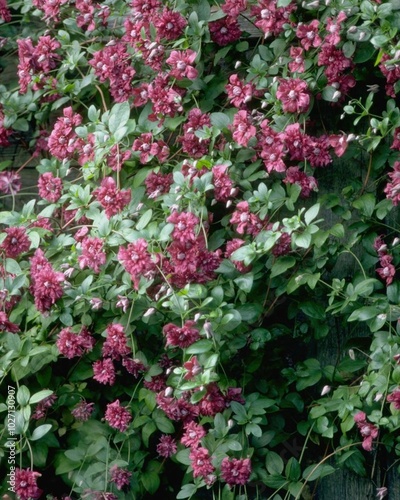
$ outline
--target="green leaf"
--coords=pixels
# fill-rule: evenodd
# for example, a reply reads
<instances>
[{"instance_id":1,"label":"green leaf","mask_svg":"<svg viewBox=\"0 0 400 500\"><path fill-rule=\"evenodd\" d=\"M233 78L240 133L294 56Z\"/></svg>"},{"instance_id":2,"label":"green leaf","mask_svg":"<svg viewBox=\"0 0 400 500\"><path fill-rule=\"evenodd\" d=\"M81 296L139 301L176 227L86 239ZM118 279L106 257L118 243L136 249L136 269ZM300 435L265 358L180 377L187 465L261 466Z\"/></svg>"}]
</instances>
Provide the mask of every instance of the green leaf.
<instances>
[{"instance_id":1,"label":"green leaf","mask_svg":"<svg viewBox=\"0 0 400 500\"><path fill-rule=\"evenodd\" d=\"M24 385L21 385L18 390L17 393L17 401L22 407L25 406L29 404L30 396L30 392L28 388Z\"/></svg>"},{"instance_id":2,"label":"green leaf","mask_svg":"<svg viewBox=\"0 0 400 500\"><path fill-rule=\"evenodd\" d=\"M375 317L379 315L382 311L380 311L377 307L373 306L367 306L354 310L353 312L348 319L349 322L354 321L365 321Z\"/></svg>"},{"instance_id":3,"label":"green leaf","mask_svg":"<svg viewBox=\"0 0 400 500\"><path fill-rule=\"evenodd\" d=\"M301 475L301 470L300 465L298 461L295 457L291 457L288 461L285 468L285 476L291 481L297 481L300 479Z\"/></svg>"},{"instance_id":4,"label":"green leaf","mask_svg":"<svg viewBox=\"0 0 400 500\"><path fill-rule=\"evenodd\" d=\"M29 404L34 404L39 402L53 394L53 391L49 390L41 390L30 397L29 402ZM31 353L32 355L32 350Z\"/></svg>"},{"instance_id":5,"label":"green leaf","mask_svg":"<svg viewBox=\"0 0 400 500\"><path fill-rule=\"evenodd\" d=\"M313 481L317 479L320 479L333 473L337 470L330 465L321 463L317 463L309 466L304 470L302 475L303 479L309 481Z\"/></svg>"},{"instance_id":6,"label":"green leaf","mask_svg":"<svg viewBox=\"0 0 400 500\"><path fill-rule=\"evenodd\" d=\"M269 474L274 475L281 475L284 469L284 463L282 459L277 453L269 450L266 456L266 467Z\"/></svg>"},{"instance_id":7,"label":"green leaf","mask_svg":"<svg viewBox=\"0 0 400 500\"><path fill-rule=\"evenodd\" d=\"M187 348L186 351L187 354L199 354L209 352L213 347L213 343L209 340L207 339L203 339L196 342Z\"/></svg>"},{"instance_id":8,"label":"green leaf","mask_svg":"<svg viewBox=\"0 0 400 500\"><path fill-rule=\"evenodd\" d=\"M318 203L314 205L307 210L304 215L304 218L306 225L310 225L310 224L317 216L319 212L320 208L320 204Z\"/></svg>"},{"instance_id":9,"label":"green leaf","mask_svg":"<svg viewBox=\"0 0 400 500\"><path fill-rule=\"evenodd\" d=\"M150 471L152 472L145 472L141 474L141 480L145 489L152 495L154 495L158 489L160 485L160 479L157 473Z\"/></svg>"},{"instance_id":10,"label":"green leaf","mask_svg":"<svg viewBox=\"0 0 400 500\"><path fill-rule=\"evenodd\" d=\"M211 113L210 117L212 125L216 127L220 130L227 129L229 126L231 122L228 115L224 113L218 112L214 112L216 113Z\"/></svg>"},{"instance_id":11,"label":"green leaf","mask_svg":"<svg viewBox=\"0 0 400 500\"><path fill-rule=\"evenodd\" d=\"M359 198L353 202L353 207L361 211L362 215L366 216L367 217L371 217L374 211L376 200L375 195L374 195L370 193L366 193Z\"/></svg>"},{"instance_id":12,"label":"green leaf","mask_svg":"<svg viewBox=\"0 0 400 500\"><path fill-rule=\"evenodd\" d=\"M196 485L189 483L191 484L186 484L182 486L182 488L179 492L176 497L176 499L184 499L192 497L195 493L196 493L197 489Z\"/></svg>"},{"instance_id":13,"label":"green leaf","mask_svg":"<svg viewBox=\"0 0 400 500\"><path fill-rule=\"evenodd\" d=\"M141 217L137 223L136 225L136 229L139 231L140 231L146 227L151 220L152 219L153 211L152 209L148 209Z\"/></svg>"},{"instance_id":14,"label":"green leaf","mask_svg":"<svg viewBox=\"0 0 400 500\"><path fill-rule=\"evenodd\" d=\"M271 278L272 278L281 274L285 272L296 264L296 260L293 256L285 255L287 256L282 256L277 258L273 265L271 269Z\"/></svg>"},{"instance_id":15,"label":"green leaf","mask_svg":"<svg viewBox=\"0 0 400 500\"><path fill-rule=\"evenodd\" d=\"M234 281L243 292L249 293L251 290L253 286L254 277L253 273L249 273L242 275L235 279Z\"/></svg>"},{"instance_id":16,"label":"green leaf","mask_svg":"<svg viewBox=\"0 0 400 500\"><path fill-rule=\"evenodd\" d=\"M39 439L49 432L52 427L52 425L50 424L44 424L35 428L30 439L30 441L34 441Z\"/></svg>"}]
</instances>

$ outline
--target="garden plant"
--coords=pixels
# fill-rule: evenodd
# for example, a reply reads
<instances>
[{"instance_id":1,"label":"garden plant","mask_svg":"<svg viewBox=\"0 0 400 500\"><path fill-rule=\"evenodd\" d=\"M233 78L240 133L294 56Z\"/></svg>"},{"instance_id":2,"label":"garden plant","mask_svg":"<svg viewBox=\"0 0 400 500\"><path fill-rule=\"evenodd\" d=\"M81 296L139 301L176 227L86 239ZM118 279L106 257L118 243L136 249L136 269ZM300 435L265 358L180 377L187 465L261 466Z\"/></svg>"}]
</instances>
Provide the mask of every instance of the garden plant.
<instances>
[{"instance_id":1,"label":"garden plant","mask_svg":"<svg viewBox=\"0 0 400 500\"><path fill-rule=\"evenodd\" d=\"M24 165L0 162L0 306L0 458L1 494L18 499L270 499L312 499L324 478L343 467L370 479L378 499L389 495L384 473L376 483L374 473L383 452L400 468L400 284L395 275L400 259L397 206L400 201L400 2L381 0L170 0L0 0L0 63L12 78L0 78L0 147L5 150L18 144L29 155ZM319 356L318 344L342 331L349 332L350 342L340 344L329 362ZM24 170L36 166L38 185L24 185ZM297 442L298 453L286 444Z\"/></svg>"}]
</instances>

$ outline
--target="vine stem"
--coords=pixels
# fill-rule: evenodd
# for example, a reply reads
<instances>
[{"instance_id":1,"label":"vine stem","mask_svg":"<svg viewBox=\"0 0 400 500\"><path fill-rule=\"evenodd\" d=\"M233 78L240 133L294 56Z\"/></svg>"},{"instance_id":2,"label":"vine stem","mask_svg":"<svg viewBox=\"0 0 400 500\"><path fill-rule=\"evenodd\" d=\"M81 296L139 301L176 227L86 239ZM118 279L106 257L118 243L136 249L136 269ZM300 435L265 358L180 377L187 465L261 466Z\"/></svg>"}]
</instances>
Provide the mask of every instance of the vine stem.
<instances>
[{"instance_id":1,"label":"vine stem","mask_svg":"<svg viewBox=\"0 0 400 500\"><path fill-rule=\"evenodd\" d=\"M295 498L295 500L299 500L301 498L301 494L313 473L326 461L330 458L332 457L339 452L340 452L346 449L354 446L358 446L362 444L362 442L355 442L357 443L352 443L339 448L325 457L317 464L315 466L308 475L303 484L302 487L298 493Z\"/></svg>"},{"instance_id":2,"label":"vine stem","mask_svg":"<svg viewBox=\"0 0 400 500\"><path fill-rule=\"evenodd\" d=\"M364 180L363 185L361 189L361 193L359 194L363 194L367 186L371 172L372 168L372 154L370 153L369 161L368 166L367 174Z\"/></svg>"}]
</instances>

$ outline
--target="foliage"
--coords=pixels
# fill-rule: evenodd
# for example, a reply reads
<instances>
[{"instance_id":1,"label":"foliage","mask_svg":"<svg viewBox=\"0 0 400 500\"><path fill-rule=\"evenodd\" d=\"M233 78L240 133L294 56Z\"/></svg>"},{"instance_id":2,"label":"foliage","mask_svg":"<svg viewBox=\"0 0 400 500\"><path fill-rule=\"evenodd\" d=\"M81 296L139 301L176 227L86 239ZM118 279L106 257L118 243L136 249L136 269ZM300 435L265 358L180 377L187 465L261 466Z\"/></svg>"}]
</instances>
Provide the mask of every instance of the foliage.
<instances>
[{"instance_id":1,"label":"foliage","mask_svg":"<svg viewBox=\"0 0 400 500\"><path fill-rule=\"evenodd\" d=\"M144 498L160 491L168 498L307 498L314 483L342 466L366 476L373 454L382 446L394 458L399 455L400 401L400 289L395 273L400 259L395 210L399 200L400 111L396 101L400 78L399 54L400 4L393 2L334 0L330 2L277 0L209 2L204 0L75 1L0 2L0 48L15 78L0 85L0 146L25 145L32 157L16 171L6 162L1 163L0 189L11 205L1 211L1 344L0 373L3 387L16 387L17 468L37 472L30 494L17 480L19 498L67 495L73 498ZM18 210L18 198L28 189L20 185L20 170L35 163L39 176L37 196ZM342 331L349 335L346 345L340 340L336 360L325 361L317 347ZM7 447L1 447L1 468L8 473ZM5 416L11 400L3 393L0 408ZM2 445L9 438L6 418L1 433ZM344 172L343 164L350 173L338 181L336 172ZM340 266L355 262L349 273Z\"/></svg>"}]
</instances>

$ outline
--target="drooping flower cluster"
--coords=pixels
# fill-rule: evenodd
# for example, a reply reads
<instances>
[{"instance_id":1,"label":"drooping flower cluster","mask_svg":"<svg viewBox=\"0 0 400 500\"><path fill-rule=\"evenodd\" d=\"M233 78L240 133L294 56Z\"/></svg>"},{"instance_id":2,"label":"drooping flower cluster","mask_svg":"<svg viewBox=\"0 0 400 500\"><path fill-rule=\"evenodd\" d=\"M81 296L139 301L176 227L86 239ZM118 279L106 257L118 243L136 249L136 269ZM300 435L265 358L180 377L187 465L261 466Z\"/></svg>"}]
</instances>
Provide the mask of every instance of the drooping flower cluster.
<instances>
[{"instance_id":1,"label":"drooping flower cluster","mask_svg":"<svg viewBox=\"0 0 400 500\"><path fill-rule=\"evenodd\" d=\"M383 240L383 236L378 236L374 242L374 248L378 254L379 258L379 263L381 267L376 269L376 271L381 278L385 280L387 286L392 283L396 272L394 265L392 264L393 260L393 256L389 253L388 248L386 244Z\"/></svg>"},{"instance_id":2,"label":"drooping flower cluster","mask_svg":"<svg viewBox=\"0 0 400 500\"><path fill-rule=\"evenodd\" d=\"M49 72L55 68L60 57L55 51L62 46L59 41L47 35L39 37L36 47L33 44L31 38L21 39L17 39L19 60L18 69L18 73L20 89L20 93L26 93L31 82L33 82L33 89L37 90L43 87L49 80Z\"/></svg>"},{"instance_id":3,"label":"drooping flower cluster","mask_svg":"<svg viewBox=\"0 0 400 500\"><path fill-rule=\"evenodd\" d=\"M226 457L221 461L221 475L223 479L228 485L232 487L236 485L245 485L249 480L251 473L251 462L249 458L243 459L230 458Z\"/></svg>"},{"instance_id":4,"label":"drooping flower cluster","mask_svg":"<svg viewBox=\"0 0 400 500\"><path fill-rule=\"evenodd\" d=\"M32 414L32 418L36 420L38 420L45 417L49 408L51 408L56 400L57 400L57 396L55 394L51 394L51 395L45 398L37 404L35 410Z\"/></svg>"},{"instance_id":5,"label":"drooping flower cluster","mask_svg":"<svg viewBox=\"0 0 400 500\"><path fill-rule=\"evenodd\" d=\"M63 160L72 159L75 149L75 145L77 138L74 128L81 124L83 118L78 113L74 113L72 107L68 107L63 109L63 117L58 118L49 137L48 142L49 150L53 156L62 161Z\"/></svg>"},{"instance_id":6,"label":"drooping flower cluster","mask_svg":"<svg viewBox=\"0 0 400 500\"><path fill-rule=\"evenodd\" d=\"M159 442L157 445L157 451L158 455L165 458L169 458L177 452L177 445L175 441L172 436L163 434L165 435L160 436Z\"/></svg>"},{"instance_id":7,"label":"drooping flower cluster","mask_svg":"<svg viewBox=\"0 0 400 500\"><path fill-rule=\"evenodd\" d=\"M400 161L396 161L393 165L393 170L388 175L392 182L388 182L384 190L386 197L392 201L396 207L400 202Z\"/></svg>"},{"instance_id":8,"label":"drooping flower cluster","mask_svg":"<svg viewBox=\"0 0 400 500\"><path fill-rule=\"evenodd\" d=\"M125 269L131 276L135 289L138 289L141 276L150 277L155 271L156 267L151 255L147 249L147 241L143 239L138 239L137 241L128 244L126 248L121 246L118 253L118 260L121 262Z\"/></svg>"},{"instance_id":9,"label":"drooping flower cluster","mask_svg":"<svg viewBox=\"0 0 400 500\"><path fill-rule=\"evenodd\" d=\"M195 322L193 321L187 320L181 329L179 327L171 323L168 324L163 327L163 333L166 338L166 345L168 346L179 347L183 349L188 347L199 339L199 333L198 329L194 328Z\"/></svg>"},{"instance_id":10,"label":"drooping flower cluster","mask_svg":"<svg viewBox=\"0 0 400 500\"><path fill-rule=\"evenodd\" d=\"M354 420L356 423L363 440L362 446L364 450L368 451L372 451L372 446L373 440L377 438L379 433L379 428L367 421L366 413L360 411L354 415Z\"/></svg>"},{"instance_id":11,"label":"drooping flower cluster","mask_svg":"<svg viewBox=\"0 0 400 500\"><path fill-rule=\"evenodd\" d=\"M63 293L63 289L61 284L65 281L64 273L55 271L41 249L36 249L34 256L30 259L31 283L30 291L34 295L35 305L38 311L45 314L54 305L56 301L62 297Z\"/></svg>"},{"instance_id":12,"label":"drooping flower cluster","mask_svg":"<svg viewBox=\"0 0 400 500\"><path fill-rule=\"evenodd\" d=\"M103 240L99 238L91 237L85 237L82 241L82 254L78 257L79 265L81 269L88 267L96 273L100 273L100 266L105 265L107 256L103 249Z\"/></svg>"},{"instance_id":13,"label":"drooping flower cluster","mask_svg":"<svg viewBox=\"0 0 400 500\"><path fill-rule=\"evenodd\" d=\"M37 484L37 479L42 476L40 473L29 469L24 469L16 468L15 473L15 492L20 500L36 500L42 495L43 491L39 488Z\"/></svg>"},{"instance_id":14,"label":"drooping flower cluster","mask_svg":"<svg viewBox=\"0 0 400 500\"><path fill-rule=\"evenodd\" d=\"M122 190L118 189L115 180L111 177L105 177L102 181L100 187L94 190L93 194L105 210L105 214L109 219L123 210L124 207L130 203L131 199L131 190Z\"/></svg>"},{"instance_id":15,"label":"drooping flower cluster","mask_svg":"<svg viewBox=\"0 0 400 500\"><path fill-rule=\"evenodd\" d=\"M86 327L82 327L78 334L74 333L71 327L66 327L61 330L58 335L56 344L59 351L62 355L69 359L76 357L80 357L84 354L91 351L94 347L95 341L89 331Z\"/></svg>"},{"instance_id":16,"label":"drooping flower cluster","mask_svg":"<svg viewBox=\"0 0 400 500\"><path fill-rule=\"evenodd\" d=\"M16 258L22 253L27 252L30 248L31 242L28 236L24 227L11 227L3 229L7 235L3 241L0 246L0 251L3 251L6 257L12 258Z\"/></svg>"},{"instance_id":17,"label":"drooping flower cluster","mask_svg":"<svg viewBox=\"0 0 400 500\"><path fill-rule=\"evenodd\" d=\"M119 400L117 400L112 403L108 403L105 415L105 419L110 426L122 432L126 431L132 419L132 416L129 411L125 407L121 406Z\"/></svg>"},{"instance_id":18,"label":"drooping flower cluster","mask_svg":"<svg viewBox=\"0 0 400 500\"><path fill-rule=\"evenodd\" d=\"M62 179L54 176L51 172L46 172L39 176L38 185L39 195L44 199L52 203L54 203L58 201L62 194Z\"/></svg>"},{"instance_id":19,"label":"drooping flower cluster","mask_svg":"<svg viewBox=\"0 0 400 500\"><path fill-rule=\"evenodd\" d=\"M103 345L102 350L102 355L111 359L116 360L123 358L127 356L131 353L131 349L128 345L126 336L123 325L118 323L114 323L109 325L106 330L107 336L106 340Z\"/></svg>"},{"instance_id":20,"label":"drooping flower cluster","mask_svg":"<svg viewBox=\"0 0 400 500\"><path fill-rule=\"evenodd\" d=\"M84 422L88 420L91 416L94 410L94 403L87 403L86 401L82 400L71 410L71 413L77 421Z\"/></svg>"},{"instance_id":21,"label":"drooping flower cluster","mask_svg":"<svg viewBox=\"0 0 400 500\"><path fill-rule=\"evenodd\" d=\"M127 470L128 469L121 468L116 465L113 465L110 469L110 482L114 483L116 486L118 490L125 490L127 486L129 486L132 473Z\"/></svg>"}]
</instances>

